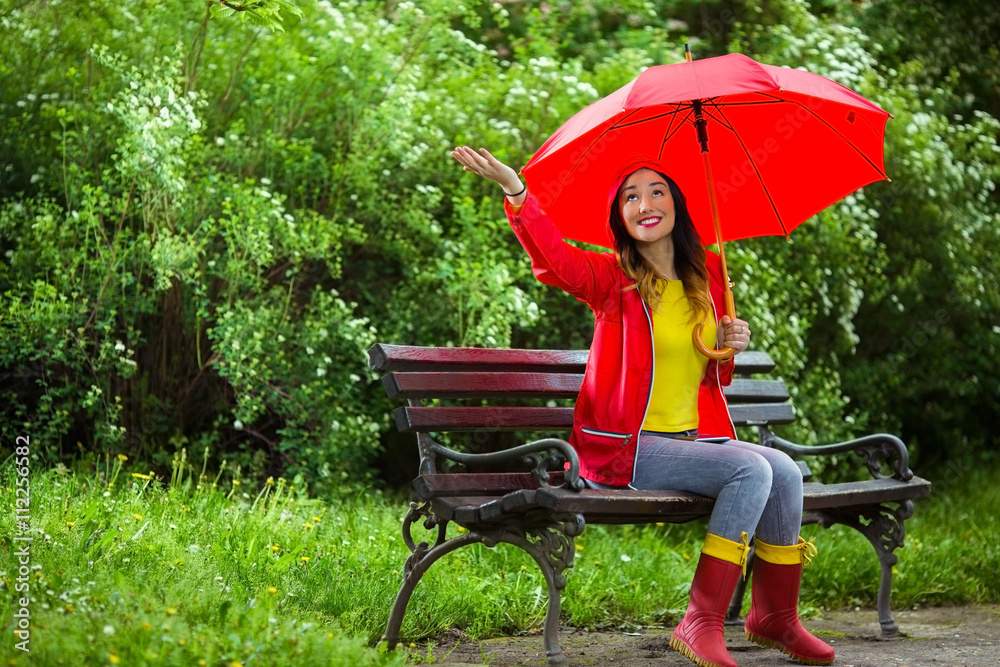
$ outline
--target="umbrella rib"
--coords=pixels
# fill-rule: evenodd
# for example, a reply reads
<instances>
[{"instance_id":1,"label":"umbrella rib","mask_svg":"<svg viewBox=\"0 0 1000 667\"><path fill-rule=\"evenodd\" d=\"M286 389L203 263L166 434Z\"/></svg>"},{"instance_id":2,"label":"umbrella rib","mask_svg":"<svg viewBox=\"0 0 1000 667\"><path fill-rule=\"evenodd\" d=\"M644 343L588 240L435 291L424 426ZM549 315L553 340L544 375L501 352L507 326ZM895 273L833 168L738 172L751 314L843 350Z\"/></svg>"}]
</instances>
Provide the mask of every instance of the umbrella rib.
<instances>
[{"instance_id":1,"label":"umbrella rib","mask_svg":"<svg viewBox=\"0 0 1000 667\"><path fill-rule=\"evenodd\" d=\"M733 131L733 134L743 150L756 175L759 182L768 200L786 238L790 235L785 226L780 213L777 208L773 198L754 161L738 132ZM726 117L724 111L719 107L717 107L719 113L725 118L727 123L731 124Z\"/></svg>"},{"instance_id":2,"label":"umbrella rib","mask_svg":"<svg viewBox=\"0 0 1000 667\"><path fill-rule=\"evenodd\" d=\"M691 115L693 112L693 107L692 107L686 117L681 120L677 127L672 129L673 123L679 114L677 112L673 115L662 140L660 150L657 159L662 161L663 152L667 144L676 132L680 130L683 125Z\"/></svg>"},{"instance_id":3,"label":"umbrella rib","mask_svg":"<svg viewBox=\"0 0 1000 667\"><path fill-rule=\"evenodd\" d=\"M647 122L670 116L674 116L682 111L684 108L677 104L677 108L671 111L628 123L623 123L620 121L607 128L606 132L610 132L611 130L620 129ZM636 113L641 109L635 109L628 117Z\"/></svg>"},{"instance_id":4,"label":"umbrella rib","mask_svg":"<svg viewBox=\"0 0 1000 667\"><path fill-rule=\"evenodd\" d=\"M736 131L730 122L723 116L718 116L709 109L717 110L721 113L721 109L724 105L716 103L712 103L711 105L705 107L705 110L713 120L735 133Z\"/></svg>"},{"instance_id":5,"label":"umbrella rib","mask_svg":"<svg viewBox=\"0 0 1000 667\"><path fill-rule=\"evenodd\" d=\"M774 98L769 101L760 100L756 101L724 102L705 102L706 105L710 104L716 107L724 107L747 106L764 105L779 104L787 101L779 98ZM758 92L755 94L766 95L765 93ZM710 98L714 100L719 98Z\"/></svg>"},{"instance_id":6,"label":"umbrella rib","mask_svg":"<svg viewBox=\"0 0 1000 667\"><path fill-rule=\"evenodd\" d=\"M567 178L573 173L583 159L589 152L591 148L607 134L612 130L616 128L617 124L615 124L607 128L598 135L594 139L581 156L573 165L566 177ZM626 119L639 111L639 109L634 109L627 114ZM564 179L560 186L560 192L555 196L559 196L566 181Z\"/></svg>"},{"instance_id":7,"label":"umbrella rib","mask_svg":"<svg viewBox=\"0 0 1000 667\"><path fill-rule=\"evenodd\" d=\"M805 110L822 123L841 139L849 146L873 168L878 173L884 178L887 178L887 175L869 159L865 153L859 149L846 137L823 118L808 107L797 100L788 99L783 101L796 105Z\"/></svg>"}]
</instances>

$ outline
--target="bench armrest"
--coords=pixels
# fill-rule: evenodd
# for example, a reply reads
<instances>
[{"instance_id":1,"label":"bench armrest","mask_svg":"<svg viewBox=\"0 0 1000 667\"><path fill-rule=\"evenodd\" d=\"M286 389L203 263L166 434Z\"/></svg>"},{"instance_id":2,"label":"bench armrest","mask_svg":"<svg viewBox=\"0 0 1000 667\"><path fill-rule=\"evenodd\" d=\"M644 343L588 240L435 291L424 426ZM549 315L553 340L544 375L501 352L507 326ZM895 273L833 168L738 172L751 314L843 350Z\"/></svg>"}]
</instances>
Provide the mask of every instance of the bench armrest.
<instances>
[{"instance_id":1,"label":"bench armrest","mask_svg":"<svg viewBox=\"0 0 1000 667\"><path fill-rule=\"evenodd\" d=\"M532 473L542 487L551 486L550 482L549 467L554 465L562 468L565 462L570 463L563 471L563 484L558 485L574 491L582 490L585 485L579 474L579 460L574 448L567 441L557 438L547 438L497 452L482 454L465 453L448 448L434 441L427 442L425 447L435 454L462 464L494 464L521 458L535 464Z\"/></svg>"},{"instance_id":2,"label":"bench armrest","mask_svg":"<svg viewBox=\"0 0 1000 667\"><path fill-rule=\"evenodd\" d=\"M896 436L889 434L875 434L840 443L820 446L810 446L797 444L774 435L765 427L760 428L760 444L780 450L792 455L804 455L813 456L834 454L853 451L865 458L865 463L872 476L877 479L890 478L908 482L914 476L908 465L908 451L904 443ZM894 471L891 476L884 475L881 471L883 461L888 461Z\"/></svg>"}]
</instances>

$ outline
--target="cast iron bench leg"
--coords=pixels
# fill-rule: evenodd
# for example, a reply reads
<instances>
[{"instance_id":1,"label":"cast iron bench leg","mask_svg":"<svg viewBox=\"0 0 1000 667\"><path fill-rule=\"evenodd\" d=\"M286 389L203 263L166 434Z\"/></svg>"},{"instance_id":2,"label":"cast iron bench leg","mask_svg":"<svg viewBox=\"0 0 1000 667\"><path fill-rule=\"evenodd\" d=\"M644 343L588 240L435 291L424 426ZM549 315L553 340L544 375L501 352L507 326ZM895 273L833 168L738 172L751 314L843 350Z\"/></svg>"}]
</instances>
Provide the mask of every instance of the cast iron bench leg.
<instances>
[{"instance_id":1,"label":"cast iron bench leg","mask_svg":"<svg viewBox=\"0 0 1000 667\"><path fill-rule=\"evenodd\" d=\"M478 536L467 534L437 545L428 550L426 542L418 545L406 564L403 583L397 595L390 614L386 630L382 638L390 651L399 643L399 631L410 599L417 584L432 564L445 555L465 545L481 541Z\"/></svg>"},{"instance_id":2,"label":"cast iron bench leg","mask_svg":"<svg viewBox=\"0 0 1000 667\"><path fill-rule=\"evenodd\" d=\"M481 543L491 548L502 542L519 547L531 556L539 566L546 581L549 597L543 632L548 667L566 667L567 661L558 642L558 626L561 604L561 590L567 585L563 571L572 566L575 555L575 537L583 532L586 525L582 515L550 515L544 512L535 514L529 513L493 526L478 529L449 540L445 539L447 521L441 521L429 511L427 505L419 506L411 502L411 509L404 520L403 531L404 540L412 551L404 569L404 581L391 610L383 640L391 651L399 643L399 632L409 601L418 582L433 563L443 556L467 544ZM438 527L438 536L434 546L429 548L425 541L415 545L408 530L417 519L425 517L424 526L429 529Z\"/></svg>"},{"instance_id":3,"label":"cast iron bench leg","mask_svg":"<svg viewBox=\"0 0 1000 667\"><path fill-rule=\"evenodd\" d=\"M905 536L905 520L912 516L914 511L912 500L904 500L894 508L885 504L859 508L839 510L835 509L815 511L821 526L828 527L834 523L840 523L854 528L867 538L872 545L880 562L881 572L880 584L877 600L877 607L882 636L888 638L902 635L891 611L892 567L898 562L898 557L893 551L904 544Z\"/></svg>"}]
</instances>

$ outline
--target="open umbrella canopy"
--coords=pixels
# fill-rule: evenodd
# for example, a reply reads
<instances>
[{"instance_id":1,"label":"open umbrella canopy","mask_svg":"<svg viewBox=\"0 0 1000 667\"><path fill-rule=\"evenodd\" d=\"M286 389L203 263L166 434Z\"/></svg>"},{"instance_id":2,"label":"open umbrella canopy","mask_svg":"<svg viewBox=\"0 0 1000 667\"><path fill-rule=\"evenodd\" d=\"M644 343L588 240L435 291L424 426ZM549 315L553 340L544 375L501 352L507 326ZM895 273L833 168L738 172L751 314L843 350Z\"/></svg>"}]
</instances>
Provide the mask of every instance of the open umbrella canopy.
<instances>
[{"instance_id":1,"label":"open umbrella canopy","mask_svg":"<svg viewBox=\"0 0 1000 667\"><path fill-rule=\"evenodd\" d=\"M841 84L804 71L761 64L740 54L648 68L630 83L572 116L543 144L522 171L530 189L565 237L612 248L607 209L618 174L624 164L646 159L664 166L684 193L694 222L705 245L716 242L710 191L696 125L697 116L704 117L723 241L766 235L786 235L805 220L857 188L885 178L883 156L884 129L889 113Z\"/></svg>"}]
</instances>

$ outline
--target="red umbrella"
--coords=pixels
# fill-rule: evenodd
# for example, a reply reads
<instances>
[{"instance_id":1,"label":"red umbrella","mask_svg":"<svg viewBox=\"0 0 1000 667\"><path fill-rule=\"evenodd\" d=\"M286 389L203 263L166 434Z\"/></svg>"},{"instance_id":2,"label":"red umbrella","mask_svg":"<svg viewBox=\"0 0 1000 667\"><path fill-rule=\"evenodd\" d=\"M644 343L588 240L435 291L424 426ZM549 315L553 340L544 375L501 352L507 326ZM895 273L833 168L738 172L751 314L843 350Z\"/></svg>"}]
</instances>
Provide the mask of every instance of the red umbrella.
<instances>
[{"instance_id":1,"label":"red umbrella","mask_svg":"<svg viewBox=\"0 0 1000 667\"><path fill-rule=\"evenodd\" d=\"M647 69L633 81L570 117L539 149L522 171L530 189L566 238L613 248L608 221L609 205L620 169L628 162L646 161L663 165L685 194L690 213L704 244L718 243L724 272L726 267L722 241L768 235L787 235L799 224L849 193L874 181L885 179L883 156L884 129L890 114L841 84L805 71L761 64L739 53ZM701 345L700 326L694 341L707 356L726 357L732 350L712 351ZM727 314L735 316L729 281L725 274Z\"/></svg>"}]
</instances>

